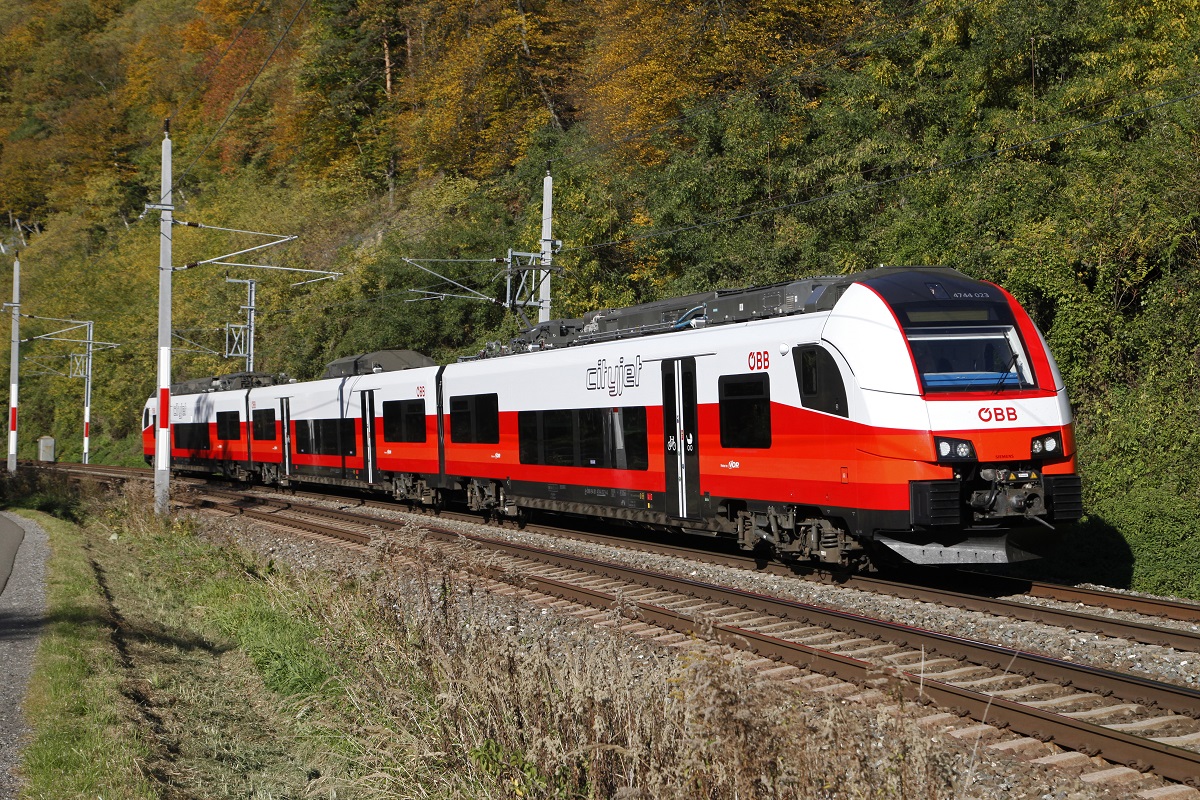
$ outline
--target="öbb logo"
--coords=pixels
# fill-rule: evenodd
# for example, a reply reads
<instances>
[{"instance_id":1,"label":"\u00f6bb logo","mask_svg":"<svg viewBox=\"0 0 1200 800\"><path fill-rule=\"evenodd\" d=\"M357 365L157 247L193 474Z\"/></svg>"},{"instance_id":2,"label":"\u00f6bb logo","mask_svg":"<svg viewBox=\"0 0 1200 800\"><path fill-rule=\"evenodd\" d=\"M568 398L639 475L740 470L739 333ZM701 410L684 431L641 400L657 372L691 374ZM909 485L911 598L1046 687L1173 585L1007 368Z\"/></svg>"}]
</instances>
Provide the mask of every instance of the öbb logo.
<instances>
[{"instance_id":1,"label":"\u00f6bb logo","mask_svg":"<svg viewBox=\"0 0 1200 800\"><path fill-rule=\"evenodd\" d=\"M1017 410L1012 407L984 407L979 410L978 415L979 419L984 422L990 422L1017 421L1018 417Z\"/></svg>"}]
</instances>

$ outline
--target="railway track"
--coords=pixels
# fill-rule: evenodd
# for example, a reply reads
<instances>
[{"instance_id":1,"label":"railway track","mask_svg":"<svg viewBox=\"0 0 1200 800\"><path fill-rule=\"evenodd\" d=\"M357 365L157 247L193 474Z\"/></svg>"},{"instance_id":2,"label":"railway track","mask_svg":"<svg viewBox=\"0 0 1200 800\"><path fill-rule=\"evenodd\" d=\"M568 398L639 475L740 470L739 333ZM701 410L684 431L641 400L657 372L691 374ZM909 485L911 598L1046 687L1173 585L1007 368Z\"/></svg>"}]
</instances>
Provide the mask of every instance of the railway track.
<instances>
[{"instance_id":1,"label":"railway track","mask_svg":"<svg viewBox=\"0 0 1200 800\"><path fill-rule=\"evenodd\" d=\"M838 586L1006 616L1011 618L1069 627L1076 630L1192 651L1200 638L1200 605L1181 601L957 570L917 570L915 581L891 580L874 576L827 573L758 559L742 553L668 543L667 538L639 531L637 537L540 524L529 530L638 551L675 556L710 564L830 583ZM150 480L154 473L147 468L68 464L46 465L28 461L29 466L46 468L72 475L115 480ZM289 489L286 497L338 503L346 507L395 511L407 508L390 501ZM1074 608L1062 610L1005 598L1023 596L1081 606L1103 612L1116 611L1184 623L1183 627L1164 627L1135 622L1126 624L1120 619ZM442 517L480 523L480 516L443 510ZM214 485L214 481L198 477L175 478L193 487ZM281 494L273 490L262 490L274 495Z\"/></svg>"},{"instance_id":2,"label":"railway track","mask_svg":"<svg viewBox=\"0 0 1200 800\"><path fill-rule=\"evenodd\" d=\"M1200 691L1141 677L739 589L439 527L435 521L423 527L448 542L467 542L505 557L493 576L533 591L595 609L621 608L632 626L651 626L669 634L703 636L769 660L774 670L807 671L875 691L880 698L901 696L946 710L930 715L928 724L953 728L952 735L994 737L1005 727L1017 735L997 747L1036 753L1049 740L1074 752L1044 755L1048 763L1089 764L1096 755L1116 765L1099 772L1114 780L1139 780L1142 772L1178 782L1195 781L1200 770ZM233 491L204 489L200 503L225 514L240 514L275 525L293 525L310 534L345 539L362 548L372 536L403 527L400 523L345 510L316 507L278 499L251 502Z\"/></svg>"}]
</instances>

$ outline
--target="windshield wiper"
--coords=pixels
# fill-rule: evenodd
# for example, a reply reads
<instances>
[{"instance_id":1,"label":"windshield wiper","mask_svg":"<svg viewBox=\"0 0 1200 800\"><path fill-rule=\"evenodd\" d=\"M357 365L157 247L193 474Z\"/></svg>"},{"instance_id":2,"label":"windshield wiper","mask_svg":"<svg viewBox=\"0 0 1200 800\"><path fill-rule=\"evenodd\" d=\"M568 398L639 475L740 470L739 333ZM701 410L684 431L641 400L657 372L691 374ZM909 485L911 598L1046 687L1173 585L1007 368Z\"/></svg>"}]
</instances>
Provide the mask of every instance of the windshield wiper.
<instances>
[{"instance_id":1,"label":"windshield wiper","mask_svg":"<svg viewBox=\"0 0 1200 800\"><path fill-rule=\"evenodd\" d=\"M1014 352L1011 357L1006 369L1002 373L993 390L993 393L999 393L1001 390L1007 378L1017 364L1018 360L1018 354Z\"/></svg>"}]
</instances>

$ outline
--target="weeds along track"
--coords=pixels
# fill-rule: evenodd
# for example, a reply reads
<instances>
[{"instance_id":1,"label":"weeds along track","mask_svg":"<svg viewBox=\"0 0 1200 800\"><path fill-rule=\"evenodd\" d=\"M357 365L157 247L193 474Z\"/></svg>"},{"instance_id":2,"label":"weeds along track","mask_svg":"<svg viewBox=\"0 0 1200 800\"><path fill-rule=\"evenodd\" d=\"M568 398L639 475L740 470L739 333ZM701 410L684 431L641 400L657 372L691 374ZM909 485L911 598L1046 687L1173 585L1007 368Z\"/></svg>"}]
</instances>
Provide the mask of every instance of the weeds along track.
<instances>
[{"instance_id":1,"label":"weeds along track","mask_svg":"<svg viewBox=\"0 0 1200 800\"><path fill-rule=\"evenodd\" d=\"M780 676L813 688L814 676L802 677L803 671L850 684L882 701L900 696L939 707L927 723L958 737L1006 738L993 746L1036 759L1050 741L1074 752L1043 755L1044 762L1089 767L1099 780L1142 780L1141 772L1172 781L1195 781L1200 772L1200 690L1042 655L707 582L446 528L427 517L421 526L451 547L483 548L489 555L488 579L557 600L567 610L591 609L609 617L618 608L630 633L653 638L698 637L752 653ZM196 505L221 514L246 516L280 529L345 541L361 549L373 538L405 526L401 522L274 497L247 497L244 493L209 488L197 491ZM1096 770L1093 755L1112 763Z\"/></svg>"},{"instance_id":2,"label":"weeds along track","mask_svg":"<svg viewBox=\"0 0 1200 800\"><path fill-rule=\"evenodd\" d=\"M450 530L431 517L422 517L421 526L455 546L484 548L491 553L490 579L558 601L558 606L586 614L590 608L610 619L618 608L632 633L654 638L699 637L753 653L772 674L821 691L873 695L880 701L902 696L938 706L925 723L958 738L986 739L992 749L1010 751L1023 758L1089 771L1097 781L1144 783L1143 772L1194 785L1200 773L1200 693L1197 689L967 638L745 590L508 541L481 533ZM1067 628L1200 653L1199 608L1180 603L1153 606L1155 613L1184 622L1182 627L1167 627L1154 620L1113 619L1103 615L870 578L842 578L842 586ZM277 531L344 542L364 551L374 538L405 523L369 515L374 505L396 512L395 504L332 498L327 495L252 493L187 481L196 487L194 502L217 513L246 516ZM744 557L592 535L608 544L745 568L793 573L780 565L762 565ZM1090 602L1131 610L1143 598L1089 591ZM302 497L358 506L358 513L300 502ZM1051 585L1013 584L1025 595L1048 597ZM1173 797L1200 797L1180 785ZM1051 754L1048 741L1074 752ZM980 582L981 591L999 593L995 585ZM1089 602L1055 595L1059 602ZM1117 766L1100 766L1096 755ZM150 477L145 469L128 477Z\"/></svg>"}]
</instances>

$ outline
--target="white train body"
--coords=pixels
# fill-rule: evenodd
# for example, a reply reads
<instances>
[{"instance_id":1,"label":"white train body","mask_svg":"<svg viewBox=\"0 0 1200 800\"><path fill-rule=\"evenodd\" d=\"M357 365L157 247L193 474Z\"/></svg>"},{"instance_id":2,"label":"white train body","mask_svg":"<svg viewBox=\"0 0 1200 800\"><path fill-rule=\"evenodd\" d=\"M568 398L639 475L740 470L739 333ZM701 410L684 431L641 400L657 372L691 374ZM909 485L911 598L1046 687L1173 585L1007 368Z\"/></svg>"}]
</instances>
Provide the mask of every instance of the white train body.
<instances>
[{"instance_id":1,"label":"white train body","mask_svg":"<svg viewBox=\"0 0 1200 800\"><path fill-rule=\"evenodd\" d=\"M281 483L318 482L376 489L413 502L434 503L457 499L477 510L511 516L534 509L590 515L735 538L746 549L765 546L786 557L845 563L888 553L917 563L966 563L1022 559L1009 534L1046 530L1081 516L1071 412L1062 379L1039 331L1009 293L951 270L887 268L845 277L814 279L751 290L700 295L546 324L532 330L506 355L437 366L426 360L395 371L375 363L389 352L361 357L354 371L317 381L240 388L172 396L173 466ZM152 397L143 416L150 432L157 402Z\"/></svg>"}]
</instances>

